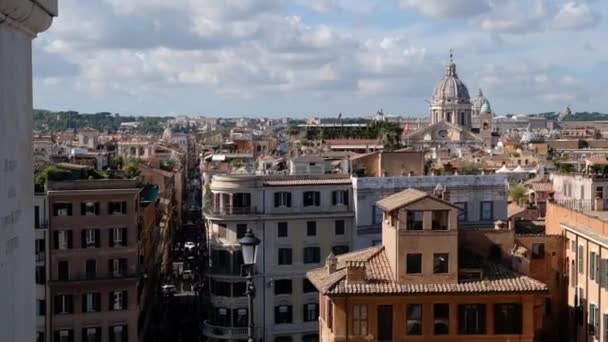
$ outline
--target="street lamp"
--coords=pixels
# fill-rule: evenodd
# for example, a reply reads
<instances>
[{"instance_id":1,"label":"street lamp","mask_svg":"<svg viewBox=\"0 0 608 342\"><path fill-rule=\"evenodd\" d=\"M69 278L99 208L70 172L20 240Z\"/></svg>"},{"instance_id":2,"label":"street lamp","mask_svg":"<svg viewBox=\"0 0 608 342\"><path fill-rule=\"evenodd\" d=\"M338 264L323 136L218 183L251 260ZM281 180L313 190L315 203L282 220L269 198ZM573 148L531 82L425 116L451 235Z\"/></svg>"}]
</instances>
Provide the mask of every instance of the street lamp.
<instances>
[{"instance_id":1,"label":"street lamp","mask_svg":"<svg viewBox=\"0 0 608 342\"><path fill-rule=\"evenodd\" d=\"M257 256L257 248L261 241L253 234L252 229L248 229L244 236L238 241L241 247L243 258L243 263L247 273L246 278L246 284L247 288L245 293L248 297L248 342L254 342L253 300L255 296L255 287L253 279L253 274Z\"/></svg>"}]
</instances>

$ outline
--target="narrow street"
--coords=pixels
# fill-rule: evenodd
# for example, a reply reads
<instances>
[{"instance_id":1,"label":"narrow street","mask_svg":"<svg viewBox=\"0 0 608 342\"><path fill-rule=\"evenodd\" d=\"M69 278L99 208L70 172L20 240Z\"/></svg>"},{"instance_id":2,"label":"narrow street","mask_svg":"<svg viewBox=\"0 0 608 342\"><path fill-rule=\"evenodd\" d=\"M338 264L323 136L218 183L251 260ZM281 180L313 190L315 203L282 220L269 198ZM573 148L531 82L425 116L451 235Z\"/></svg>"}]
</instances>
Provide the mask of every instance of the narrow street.
<instances>
[{"instance_id":1,"label":"narrow street","mask_svg":"<svg viewBox=\"0 0 608 342\"><path fill-rule=\"evenodd\" d=\"M160 301L155 312L158 324L149 338L155 341L173 341L194 342L203 340L200 323L203 319L202 291L205 287L203 274L205 266L204 250L205 246L205 238L201 213L201 203L202 197L200 175L197 162L194 167L188 172L186 182L182 212L182 224L175 229L170 255L171 261L171 272L162 275L161 285L158 290Z\"/></svg>"}]
</instances>

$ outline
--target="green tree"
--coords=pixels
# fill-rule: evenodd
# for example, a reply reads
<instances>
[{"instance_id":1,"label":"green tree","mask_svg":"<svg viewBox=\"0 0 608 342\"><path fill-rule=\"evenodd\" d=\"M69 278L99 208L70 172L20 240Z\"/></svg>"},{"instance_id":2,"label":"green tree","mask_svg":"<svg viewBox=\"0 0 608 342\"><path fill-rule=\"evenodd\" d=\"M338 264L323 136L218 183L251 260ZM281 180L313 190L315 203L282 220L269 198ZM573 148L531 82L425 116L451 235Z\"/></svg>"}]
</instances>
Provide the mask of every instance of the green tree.
<instances>
[{"instance_id":1,"label":"green tree","mask_svg":"<svg viewBox=\"0 0 608 342\"><path fill-rule=\"evenodd\" d=\"M130 159L125 162L125 164L123 170L125 174L126 177L130 179L133 178L137 177L139 174L139 170L138 166L139 162L137 159Z\"/></svg>"},{"instance_id":2,"label":"green tree","mask_svg":"<svg viewBox=\"0 0 608 342\"><path fill-rule=\"evenodd\" d=\"M518 204L522 204L523 200L525 199L526 195L525 196L526 191L525 187L522 184L519 183L515 184L511 184L509 191L509 195L512 201Z\"/></svg>"}]
</instances>

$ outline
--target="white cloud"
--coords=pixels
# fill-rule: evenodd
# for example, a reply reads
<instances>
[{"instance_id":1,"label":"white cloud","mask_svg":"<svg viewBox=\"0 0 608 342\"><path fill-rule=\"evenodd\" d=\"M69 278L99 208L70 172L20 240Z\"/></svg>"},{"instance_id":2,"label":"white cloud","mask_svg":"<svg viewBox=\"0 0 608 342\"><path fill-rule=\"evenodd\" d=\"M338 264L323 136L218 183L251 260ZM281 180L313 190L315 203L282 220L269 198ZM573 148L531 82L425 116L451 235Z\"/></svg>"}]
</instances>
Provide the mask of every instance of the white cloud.
<instances>
[{"instance_id":1,"label":"white cloud","mask_svg":"<svg viewBox=\"0 0 608 342\"><path fill-rule=\"evenodd\" d=\"M310 0L311 2L311 8L315 11L322 13L326 13L335 10L339 8L339 5L337 0Z\"/></svg>"},{"instance_id":2,"label":"white cloud","mask_svg":"<svg viewBox=\"0 0 608 342\"><path fill-rule=\"evenodd\" d=\"M593 10L590 6L584 3L572 2L568 2L562 6L557 14L553 19L552 23L552 27L559 30L583 30L595 26L600 20L600 15Z\"/></svg>"},{"instance_id":3,"label":"white cloud","mask_svg":"<svg viewBox=\"0 0 608 342\"><path fill-rule=\"evenodd\" d=\"M475 16L490 10L490 4L488 0L401 0L400 3L401 7L406 8L413 8L429 16L439 18L463 18Z\"/></svg>"},{"instance_id":4,"label":"white cloud","mask_svg":"<svg viewBox=\"0 0 608 342\"><path fill-rule=\"evenodd\" d=\"M523 34L544 30L545 21L547 16L547 10L543 0L507 0L507 1L494 2L492 11L487 15L482 16L476 19L480 28L485 31L514 34Z\"/></svg>"}]
</instances>

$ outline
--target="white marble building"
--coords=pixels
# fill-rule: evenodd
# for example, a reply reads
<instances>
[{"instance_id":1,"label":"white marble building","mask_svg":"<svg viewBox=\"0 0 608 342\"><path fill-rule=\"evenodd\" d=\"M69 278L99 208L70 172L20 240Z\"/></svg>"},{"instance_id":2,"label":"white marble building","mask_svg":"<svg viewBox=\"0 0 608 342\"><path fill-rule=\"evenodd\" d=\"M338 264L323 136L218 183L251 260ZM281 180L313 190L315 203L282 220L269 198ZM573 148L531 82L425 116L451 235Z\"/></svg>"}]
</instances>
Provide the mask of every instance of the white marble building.
<instances>
[{"instance_id":1,"label":"white marble building","mask_svg":"<svg viewBox=\"0 0 608 342\"><path fill-rule=\"evenodd\" d=\"M38 33L44 31L50 27L53 18L57 13L57 0L0 0L0 170L0 339L4 342L13 342L34 341L36 329L35 305L34 252L33 177L32 154L33 123L32 110L32 41Z\"/></svg>"}]
</instances>

